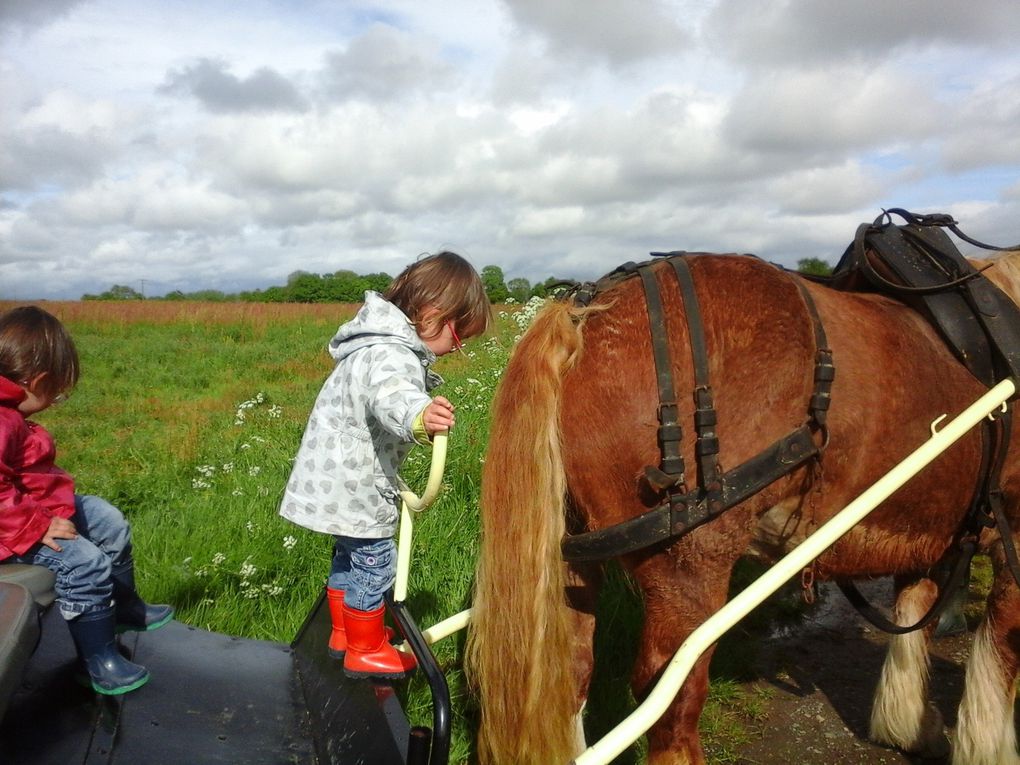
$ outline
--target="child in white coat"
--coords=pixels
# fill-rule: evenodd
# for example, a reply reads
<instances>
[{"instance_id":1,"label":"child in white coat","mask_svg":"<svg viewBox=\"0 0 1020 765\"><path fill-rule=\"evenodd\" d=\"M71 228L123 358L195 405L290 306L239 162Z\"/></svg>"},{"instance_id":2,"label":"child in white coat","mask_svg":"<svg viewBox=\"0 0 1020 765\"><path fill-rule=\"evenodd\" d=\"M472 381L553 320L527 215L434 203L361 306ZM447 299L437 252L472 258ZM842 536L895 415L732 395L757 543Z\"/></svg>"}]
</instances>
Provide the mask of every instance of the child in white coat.
<instances>
[{"instance_id":1,"label":"child in white coat","mask_svg":"<svg viewBox=\"0 0 1020 765\"><path fill-rule=\"evenodd\" d=\"M394 584L396 564L395 533L399 515L400 467L414 443L428 443L434 434L454 426L454 408L446 398L429 394L443 380L429 368L437 357L461 348L461 340L484 333L493 317L480 276L464 258L448 251L424 257L405 269L382 295L370 291L355 318L340 327L328 347L337 364L316 398L281 505L280 514L298 525L335 536L334 553L327 589L333 628L328 650L335 657L343 656L345 673L353 677L401 678L415 667L414 657L391 647L384 623L384 594Z\"/></svg>"}]
</instances>

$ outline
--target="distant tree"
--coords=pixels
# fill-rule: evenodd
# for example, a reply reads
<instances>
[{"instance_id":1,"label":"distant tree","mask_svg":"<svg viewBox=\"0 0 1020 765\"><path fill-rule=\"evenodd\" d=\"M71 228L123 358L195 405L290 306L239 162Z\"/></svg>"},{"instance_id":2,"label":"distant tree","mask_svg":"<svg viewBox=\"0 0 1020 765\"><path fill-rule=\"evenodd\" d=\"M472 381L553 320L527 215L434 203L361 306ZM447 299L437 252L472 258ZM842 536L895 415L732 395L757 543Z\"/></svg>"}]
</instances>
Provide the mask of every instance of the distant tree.
<instances>
[{"instance_id":1,"label":"distant tree","mask_svg":"<svg viewBox=\"0 0 1020 765\"><path fill-rule=\"evenodd\" d=\"M289 294L287 288L279 286L272 286L262 291L257 293L256 301L261 302L265 302L280 303L289 301Z\"/></svg>"},{"instance_id":2,"label":"distant tree","mask_svg":"<svg viewBox=\"0 0 1020 765\"><path fill-rule=\"evenodd\" d=\"M317 274L307 273L303 273L296 275L292 274L288 279L288 288L290 302L309 303L328 302L330 298L327 282Z\"/></svg>"},{"instance_id":3,"label":"distant tree","mask_svg":"<svg viewBox=\"0 0 1020 765\"><path fill-rule=\"evenodd\" d=\"M129 300L141 300L145 299L143 294L136 290L128 286L122 285L113 285L110 289L97 295L86 294L82 296L82 300L102 300L106 301Z\"/></svg>"},{"instance_id":4,"label":"distant tree","mask_svg":"<svg viewBox=\"0 0 1020 765\"><path fill-rule=\"evenodd\" d=\"M569 281L553 276L549 276L544 282L535 284L531 290L531 295L544 298L555 294L558 285L562 285L564 281Z\"/></svg>"},{"instance_id":5,"label":"distant tree","mask_svg":"<svg viewBox=\"0 0 1020 765\"><path fill-rule=\"evenodd\" d=\"M383 272L366 274L363 278L366 283L366 289L370 289L382 293L389 287L394 278ZM357 299L361 301L361 296Z\"/></svg>"},{"instance_id":6,"label":"distant tree","mask_svg":"<svg viewBox=\"0 0 1020 765\"><path fill-rule=\"evenodd\" d=\"M515 278L508 281L506 285L511 296L519 303L523 303L527 301L530 295L531 289L531 285L528 279L524 278Z\"/></svg>"},{"instance_id":7,"label":"distant tree","mask_svg":"<svg viewBox=\"0 0 1020 765\"><path fill-rule=\"evenodd\" d=\"M362 300L364 292L368 288L366 279L351 271L338 271L331 277L326 278L326 292L329 300L339 302L358 302Z\"/></svg>"},{"instance_id":8,"label":"distant tree","mask_svg":"<svg viewBox=\"0 0 1020 765\"><path fill-rule=\"evenodd\" d=\"M184 296L186 300L207 302L224 302L233 298L220 290L208 289L188 293Z\"/></svg>"},{"instance_id":9,"label":"distant tree","mask_svg":"<svg viewBox=\"0 0 1020 765\"><path fill-rule=\"evenodd\" d=\"M797 271L806 274L820 276L826 276L831 275L833 268L827 262L818 258L807 258L798 260L797 265Z\"/></svg>"},{"instance_id":10,"label":"distant tree","mask_svg":"<svg viewBox=\"0 0 1020 765\"><path fill-rule=\"evenodd\" d=\"M510 293L504 280L504 275L502 269L498 266L491 265L483 267L480 275L487 296L490 302L495 303L500 303L505 302Z\"/></svg>"},{"instance_id":11,"label":"distant tree","mask_svg":"<svg viewBox=\"0 0 1020 765\"><path fill-rule=\"evenodd\" d=\"M289 274L285 283L289 286L302 277L309 275L312 275L308 272L303 270L295 270Z\"/></svg>"}]
</instances>

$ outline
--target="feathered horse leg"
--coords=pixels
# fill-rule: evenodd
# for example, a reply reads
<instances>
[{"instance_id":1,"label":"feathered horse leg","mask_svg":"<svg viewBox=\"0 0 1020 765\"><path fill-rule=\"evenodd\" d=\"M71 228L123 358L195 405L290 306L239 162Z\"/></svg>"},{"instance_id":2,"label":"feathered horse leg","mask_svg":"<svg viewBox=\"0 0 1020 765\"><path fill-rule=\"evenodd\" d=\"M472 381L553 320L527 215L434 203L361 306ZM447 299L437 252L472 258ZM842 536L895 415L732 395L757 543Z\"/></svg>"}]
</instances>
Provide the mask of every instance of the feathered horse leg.
<instances>
[{"instance_id":1,"label":"feathered horse leg","mask_svg":"<svg viewBox=\"0 0 1020 765\"><path fill-rule=\"evenodd\" d=\"M870 736L875 741L930 758L943 758L950 752L940 713L928 700L930 662L928 651L931 627L892 637L875 694L871 713ZM904 626L914 624L925 615L936 598L937 590L931 579L913 579L896 582L897 595L895 609L895 622Z\"/></svg>"}]
</instances>

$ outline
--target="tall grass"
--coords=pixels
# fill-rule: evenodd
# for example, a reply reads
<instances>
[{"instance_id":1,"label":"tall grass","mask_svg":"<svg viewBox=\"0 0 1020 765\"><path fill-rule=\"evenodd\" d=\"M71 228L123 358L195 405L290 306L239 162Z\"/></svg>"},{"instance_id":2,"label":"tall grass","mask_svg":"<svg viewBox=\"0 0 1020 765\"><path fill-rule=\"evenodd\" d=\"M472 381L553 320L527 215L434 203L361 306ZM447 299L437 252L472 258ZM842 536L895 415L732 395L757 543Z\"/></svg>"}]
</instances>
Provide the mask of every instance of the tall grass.
<instances>
[{"instance_id":1,"label":"tall grass","mask_svg":"<svg viewBox=\"0 0 1020 765\"><path fill-rule=\"evenodd\" d=\"M320 568L330 540L285 523L275 513L312 400L332 364L324 345L339 324L353 315L356 306L272 306L139 303L51 303L43 306L65 322L73 334L82 360L83 376L69 401L36 416L56 438L59 464L76 476L78 492L101 494L122 509L133 524L139 586L147 598L176 604L181 621L244 637L289 640L321 585Z\"/></svg>"},{"instance_id":2,"label":"tall grass","mask_svg":"<svg viewBox=\"0 0 1020 765\"><path fill-rule=\"evenodd\" d=\"M133 523L139 588L150 601L174 603L180 621L222 633L285 642L291 640L320 590L328 570L331 539L290 524L277 516L279 502L311 405L333 363L324 348L337 326L355 313L355 305L209 304L140 301L119 303L45 303L71 330L82 358L83 376L70 401L36 416L58 441L58 462L76 477L79 492L99 494L119 506ZM493 335L469 344L468 355L450 354L435 367L448 381L440 391L456 405L458 424L450 440L444 490L434 506L416 520L408 605L417 622L425 627L468 607L479 538L478 494L492 392L529 314L503 310ZM634 708L627 681L641 619L641 602L624 576L613 570L601 600L596 645L598 660L587 724L593 739L606 732ZM476 716L460 669L464 633L436 644L437 658L448 676L454 704L452 763L470 761ZM716 763L730 761L731 745L742 733L747 699L726 679L715 684L705 722L707 748ZM411 723L430 724L432 707L424 680L414 678L402 692ZM430 456L427 449L416 449L405 464L404 476L412 488L424 487ZM645 759L639 743L618 760L634 764ZM735 653L747 658L746 642Z\"/></svg>"}]
</instances>

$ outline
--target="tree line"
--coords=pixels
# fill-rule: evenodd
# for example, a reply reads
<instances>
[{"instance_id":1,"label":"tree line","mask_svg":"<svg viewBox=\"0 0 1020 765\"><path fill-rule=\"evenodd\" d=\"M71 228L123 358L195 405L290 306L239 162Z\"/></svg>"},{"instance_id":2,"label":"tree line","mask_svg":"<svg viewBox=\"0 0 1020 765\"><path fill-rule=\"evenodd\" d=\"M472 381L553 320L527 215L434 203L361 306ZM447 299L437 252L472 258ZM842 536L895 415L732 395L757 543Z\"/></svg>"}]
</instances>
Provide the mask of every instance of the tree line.
<instances>
[{"instance_id":1,"label":"tree line","mask_svg":"<svg viewBox=\"0 0 1020 765\"><path fill-rule=\"evenodd\" d=\"M101 294L83 294L81 300L117 301L122 300L165 300L227 302L354 303L363 301L365 291L383 292L393 280L392 276L382 272L361 275L349 270L340 270L333 273L319 274L302 271L291 272L284 285L234 293L208 289L186 292L180 290L172 291L161 297L149 297L130 286L116 284ZM510 299L523 303L534 296L545 297L552 287L565 281L552 277L534 284L525 278L506 279L500 266L490 265L483 268L480 275L490 301L494 303L506 303Z\"/></svg>"},{"instance_id":2,"label":"tree line","mask_svg":"<svg viewBox=\"0 0 1020 765\"><path fill-rule=\"evenodd\" d=\"M299 271L292 272L288 277L285 285L232 293L208 289L190 292L174 291L158 298L151 298L129 286L117 285L99 294L84 294L81 300L167 300L220 302L325 303L333 302L350 303L361 302L367 289L383 293L394 278L383 272L361 275L349 270L340 270L333 273L321 274ZM489 300L494 303L505 303L511 300L522 304L534 296L545 297L558 285L571 281L554 277L532 284L528 279L519 277L506 280L503 271L499 266L489 265L482 268L480 275ZM823 275L831 273L831 265L815 257L799 260L797 270L804 273Z\"/></svg>"}]
</instances>

